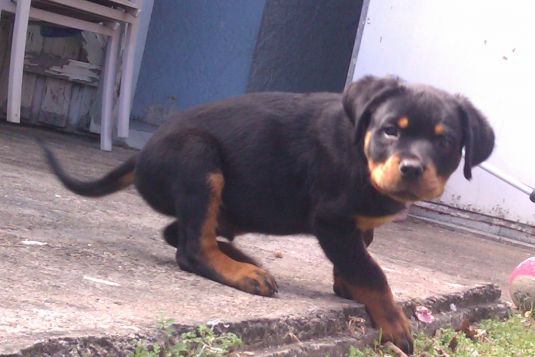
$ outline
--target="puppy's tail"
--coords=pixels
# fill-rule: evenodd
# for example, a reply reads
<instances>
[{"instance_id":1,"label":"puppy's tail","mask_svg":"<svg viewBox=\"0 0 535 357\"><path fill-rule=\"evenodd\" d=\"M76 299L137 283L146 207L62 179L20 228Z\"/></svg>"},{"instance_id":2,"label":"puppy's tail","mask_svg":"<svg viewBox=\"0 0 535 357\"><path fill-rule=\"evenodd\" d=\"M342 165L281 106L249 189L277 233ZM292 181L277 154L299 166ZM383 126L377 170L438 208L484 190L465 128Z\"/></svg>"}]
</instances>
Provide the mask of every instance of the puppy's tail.
<instances>
[{"instance_id":1,"label":"puppy's tail","mask_svg":"<svg viewBox=\"0 0 535 357\"><path fill-rule=\"evenodd\" d=\"M71 191L81 196L94 197L99 197L111 194L129 186L134 182L134 172L138 155L132 157L111 171L101 178L93 181L83 182L68 175L64 170L56 157L48 147L44 144L42 140L38 139L37 140L43 150L46 159L53 172L64 186Z\"/></svg>"}]
</instances>

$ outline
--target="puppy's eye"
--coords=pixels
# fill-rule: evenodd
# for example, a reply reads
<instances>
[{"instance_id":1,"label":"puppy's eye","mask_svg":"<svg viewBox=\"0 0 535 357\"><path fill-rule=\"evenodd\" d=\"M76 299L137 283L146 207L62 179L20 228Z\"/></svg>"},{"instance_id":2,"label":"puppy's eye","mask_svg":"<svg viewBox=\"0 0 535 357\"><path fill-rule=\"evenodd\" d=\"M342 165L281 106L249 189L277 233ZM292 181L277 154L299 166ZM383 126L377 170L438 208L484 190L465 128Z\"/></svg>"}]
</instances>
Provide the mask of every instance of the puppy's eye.
<instances>
[{"instance_id":1,"label":"puppy's eye","mask_svg":"<svg viewBox=\"0 0 535 357\"><path fill-rule=\"evenodd\" d=\"M453 142L451 138L445 135L442 135L438 137L438 139L437 143L442 150L445 151L450 151L453 145Z\"/></svg>"},{"instance_id":2,"label":"puppy's eye","mask_svg":"<svg viewBox=\"0 0 535 357\"><path fill-rule=\"evenodd\" d=\"M382 129L384 135L390 138L394 138L399 136L399 130L396 126L390 125L392 126L387 126Z\"/></svg>"}]
</instances>

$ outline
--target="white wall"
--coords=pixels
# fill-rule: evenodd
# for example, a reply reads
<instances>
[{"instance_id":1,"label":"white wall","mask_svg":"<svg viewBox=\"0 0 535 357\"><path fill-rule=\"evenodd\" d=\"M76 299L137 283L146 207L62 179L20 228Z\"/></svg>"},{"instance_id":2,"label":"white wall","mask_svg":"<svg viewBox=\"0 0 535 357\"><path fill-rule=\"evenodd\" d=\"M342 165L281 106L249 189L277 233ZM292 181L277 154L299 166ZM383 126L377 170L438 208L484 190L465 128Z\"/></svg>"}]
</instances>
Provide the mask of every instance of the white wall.
<instances>
[{"instance_id":1,"label":"white wall","mask_svg":"<svg viewBox=\"0 0 535 357\"><path fill-rule=\"evenodd\" d=\"M487 115L497 134L496 148L489 163L531 186L535 185L535 1L525 0L497 1L469 0L371 0L356 65L354 80L366 74L394 74L410 81L423 82L451 91L465 94ZM535 204L530 202L527 196L477 168L471 182L466 182L459 171L450 179L449 186L441 201L447 204L512 220L535 225Z\"/></svg>"}]
</instances>

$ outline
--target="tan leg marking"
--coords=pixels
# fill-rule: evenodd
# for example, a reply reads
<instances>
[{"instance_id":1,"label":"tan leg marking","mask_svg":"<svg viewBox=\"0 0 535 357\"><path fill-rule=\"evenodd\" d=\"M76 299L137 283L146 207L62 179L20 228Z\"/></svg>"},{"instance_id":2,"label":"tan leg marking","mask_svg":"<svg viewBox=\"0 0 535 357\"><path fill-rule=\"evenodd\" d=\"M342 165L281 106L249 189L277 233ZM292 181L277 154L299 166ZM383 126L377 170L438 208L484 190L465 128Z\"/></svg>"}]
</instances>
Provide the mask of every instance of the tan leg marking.
<instances>
[{"instance_id":1,"label":"tan leg marking","mask_svg":"<svg viewBox=\"0 0 535 357\"><path fill-rule=\"evenodd\" d=\"M215 272L219 281L225 284L250 293L265 296L271 296L275 294L277 290L277 286L273 277L266 271L252 264L239 262L231 258L222 252L219 248L216 236L217 220L219 208L221 204L221 196L224 184L224 180L222 174L218 173L208 175L207 182L211 189L210 199L204 224L202 225L200 241L201 259L205 264Z\"/></svg>"},{"instance_id":2,"label":"tan leg marking","mask_svg":"<svg viewBox=\"0 0 535 357\"><path fill-rule=\"evenodd\" d=\"M382 330L382 342L392 341L397 347L412 346L413 341L410 324L404 313L394 300L391 290L387 285L385 292L373 290L369 288L356 286L351 284L334 272L334 289L336 294L342 297L354 300L365 305L373 322L377 328Z\"/></svg>"}]
</instances>

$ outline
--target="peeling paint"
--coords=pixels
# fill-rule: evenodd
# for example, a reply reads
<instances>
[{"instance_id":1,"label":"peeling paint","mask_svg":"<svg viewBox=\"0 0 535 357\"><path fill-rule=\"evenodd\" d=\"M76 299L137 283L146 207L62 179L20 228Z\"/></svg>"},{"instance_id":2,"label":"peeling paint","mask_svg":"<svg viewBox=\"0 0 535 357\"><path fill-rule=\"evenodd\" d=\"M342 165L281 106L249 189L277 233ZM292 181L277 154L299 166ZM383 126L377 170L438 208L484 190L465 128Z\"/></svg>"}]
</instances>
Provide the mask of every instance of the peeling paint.
<instances>
[{"instance_id":1,"label":"peeling paint","mask_svg":"<svg viewBox=\"0 0 535 357\"><path fill-rule=\"evenodd\" d=\"M99 70L94 65L91 69L88 64L88 66L81 66L82 62L72 63L77 61L75 61L70 61L65 65L60 67L56 66L52 67L45 71L47 73L60 75L65 77L72 81L78 80L79 81L95 82L98 83L99 75Z\"/></svg>"},{"instance_id":2,"label":"peeling paint","mask_svg":"<svg viewBox=\"0 0 535 357\"><path fill-rule=\"evenodd\" d=\"M105 51L105 47L107 43L107 37L97 34L89 32L82 32L82 48L85 55L85 59L90 63L94 65L102 65L104 57Z\"/></svg>"},{"instance_id":3,"label":"peeling paint","mask_svg":"<svg viewBox=\"0 0 535 357\"><path fill-rule=\"evenodd\" d=\"M98 85L100 70L100 68L96 66L90 64L72 60L69 60L68 63L62 66L55 66L51 67L45 71L46 73L59 75L64 77L72 81L80 81L87 82L91 84Z\"/></svg>"},{"instance_id":4,"label":"peeling paint","mask_svg":"<svg viewBox=\"0 0 535 357\"><path fill-rule=\"evenodd\" d=\"M100 77L101 67L93 64L87 63L43 53L27 53L25 57L24 70L33 74L52 76L61 79L68 80L91 86L97 86Z\"/></svg>"}]
</instances>

